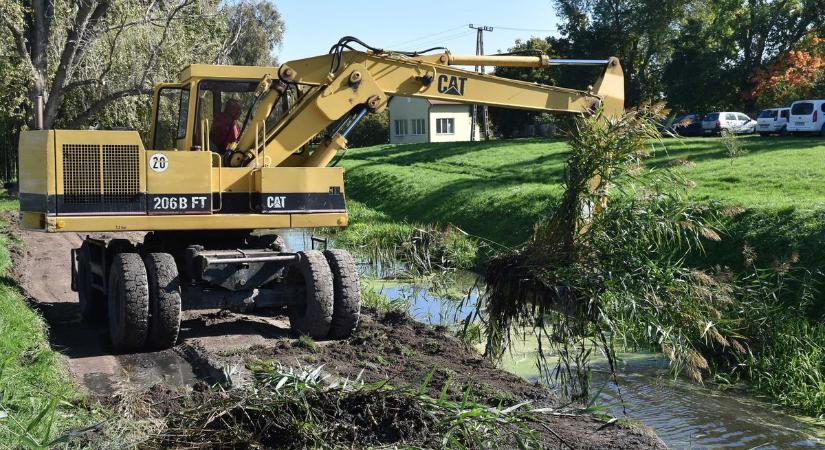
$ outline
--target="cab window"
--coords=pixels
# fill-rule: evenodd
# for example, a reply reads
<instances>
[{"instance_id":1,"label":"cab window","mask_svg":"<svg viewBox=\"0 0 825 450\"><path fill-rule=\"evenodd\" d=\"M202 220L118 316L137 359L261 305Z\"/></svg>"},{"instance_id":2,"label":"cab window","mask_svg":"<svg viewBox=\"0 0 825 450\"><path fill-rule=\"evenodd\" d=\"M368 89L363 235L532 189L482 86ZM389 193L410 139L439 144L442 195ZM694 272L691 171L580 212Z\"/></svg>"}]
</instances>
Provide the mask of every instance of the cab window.
<instances>
[{"instance_id":1,"label":"cab window","mask_svg":"<svg viewBox=\"0 0 825 450\"><path fill-rule=\"evenodd\" d=\"M254 102L254 94L259 81L231 81L205 80L198 83L197 102L197 115L196 132L194 138L195 145L203 145L206 138L201 130L208 130L210 150L223 153L227 146L236 140L240 132L242 132L250 109Z\"/></svg>"},{"instance_id":2,"label":"cab window","mask_svg":"<svg viewBox=\"0 0 825 450\"><path fill-rule=\"evenodd\" d=\"M188 112L189 96L188 86L182 87L167 87L159 89L156 101L156 110L153 149L171 149L176 147L176 141L185 137Z\"/></svg>"}]
</instances>

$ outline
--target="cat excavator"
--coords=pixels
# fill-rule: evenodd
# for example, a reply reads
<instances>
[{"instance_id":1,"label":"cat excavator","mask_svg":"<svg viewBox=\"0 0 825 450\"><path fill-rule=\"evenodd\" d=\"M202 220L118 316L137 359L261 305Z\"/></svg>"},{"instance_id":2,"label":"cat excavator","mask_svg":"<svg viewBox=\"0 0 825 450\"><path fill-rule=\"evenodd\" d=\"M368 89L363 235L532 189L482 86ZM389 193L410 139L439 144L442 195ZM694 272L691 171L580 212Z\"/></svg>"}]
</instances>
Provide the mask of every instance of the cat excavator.
<instances>
[{"instance_id":1,"label":"cat excavator","mask_svg":"<svg viewBox=\"0 0 825 450\"><path fill-rule=\"evenodd\" d=\"M151 128L146 146L137 130L33 130L20 133L19 150L21 228L52 233L96 233L71 252L72 288L78 293L81 318L91 326L108 327L113 349L124 352L169 348L177 343L182 310L229 309L244 312L260 309L285 308L293 331L319 339L345 339L357 328L361 306L359 275L352 255L340 249L290 251L276 230L347 227L344 170L336 165L347 146L347 136L365 115L384 112L391 97L408 97L545 112L585 114L600 108L607 117L622 114L624 99L623 73L618 59L588 60L551 59L545 54L456 55L441 47L421 52L390 51L369 46L348 36L334 45L328 54L291 61L276 67L258 67L192 64L181 71L178 82L158 84L154 89ZM503 78L466 69L461 66L544 67L555 65L598 65L601 75L584 91ZM100 233L119 234L146 231L141 243L122 238L102 239Z\"/></svg>"}]
</instances>

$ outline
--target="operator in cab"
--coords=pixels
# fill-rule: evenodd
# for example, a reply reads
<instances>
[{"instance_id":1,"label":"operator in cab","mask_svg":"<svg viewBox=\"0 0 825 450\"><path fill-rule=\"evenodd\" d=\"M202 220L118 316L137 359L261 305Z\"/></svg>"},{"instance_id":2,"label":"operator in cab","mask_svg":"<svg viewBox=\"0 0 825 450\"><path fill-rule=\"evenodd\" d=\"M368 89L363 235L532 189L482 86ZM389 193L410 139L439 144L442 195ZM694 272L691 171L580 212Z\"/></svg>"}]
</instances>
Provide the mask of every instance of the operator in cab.
<instances>
[{"instance_id":1,"label":"operator in cab","mask_svg":"<svg viewBox=\"0 0 825 450\"><path fill-rule=\"evenodd\" d=\"M215 114L214 121L210 134L210 150L224 155L228 146L239 139L239 133L237 121L241 114L241 106L238 100L234 99L229 99L225 104L223 112L219 112Z\"/></svg>"}]
</instances>

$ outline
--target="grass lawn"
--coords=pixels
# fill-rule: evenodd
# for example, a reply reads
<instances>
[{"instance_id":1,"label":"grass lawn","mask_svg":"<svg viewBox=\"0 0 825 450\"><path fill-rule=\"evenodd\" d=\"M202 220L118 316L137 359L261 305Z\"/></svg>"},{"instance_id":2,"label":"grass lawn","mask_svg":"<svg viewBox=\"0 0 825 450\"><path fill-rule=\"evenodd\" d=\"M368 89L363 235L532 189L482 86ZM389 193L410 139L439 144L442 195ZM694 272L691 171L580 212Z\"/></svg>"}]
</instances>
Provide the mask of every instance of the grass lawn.
<instances>
[{"instance_id":1,"label":"grass lawn","mask_svg":"<svg viewBox=\"0 0 825 450\"><path fill-rule=\"evenodd\" d=\"M350 197L384 213L391 219L422 223L452 224L475 236L512 246L525 242L537 221L543 218L562 191L567 148L563 140L522 139L471 143L388 145L351 150L345 159L347 192ZM722 243L709 243L702 264L741 267L743 246L747 244L756 250L758 267L768 268L791 256L799 258L799 265L817 274L816 279L825 284L825 276L819 273L825 255L825 139L813 138L748 136L737 139L746 153L731 159L721 138L663 139L657 143L657 152L648 164L663 167L677 166L697 185L687 193L696 200L712 200L745 208L746 212L730 220ZM825 317L825 289L820 289L814 315Z\"/></svg>"},{"instance_id":2,"label":"grass lawn","mask_svg":"<svg viewBox=\"0 0 825 450\"><path fill-rule=\"evenodd\" d=\"M567 146L563 140L541 140L528 139L471 143L417 144L397 146L388 145L351 150L344 162L347 172L347 191L349 196L396 218L428 223L451 223L474 235L509 245L521 243L530 235L533 225L547 210L562 191ZM788 208L803 211L815 211L825 204L825 159L825 140L818 138L765 138L750 136L739 139L747 153L731 159L720 138L664 139L658 143L656 156L648 163L660 166L680 165L686 176L697 184L688 194L698 200L715 200L748 208L779 210Z\"/></svg>"},{"instance_id":3,"label":"grass lawn","mask_svg":"<svg viewBox=\"0 0 825 450\"><path fill-rule=\"evenodd\" d=\"M804 211L820 210L825 204L825 138L766 137L748 136L739 139L747 153L730 159L721 139L713 138L671 139L662 141L667 150L658 152L650 163L654 165L671 165L679 158L690 162L683 167L684 174L696 183L696 188L689 193L693 198L701 200L714 200L737 205L745 208L776 209L794 208Z\"/></svg>"},{"instance_id":4,"label":"grass lawn","mask_svg":"<svg viewBox=\"0 0 825 450\"><path fill-rule=\"evenodd\" d=\"M81 397L77 392L66 374L60 356L50 349L47 340L47 329L41 316L29 307L13 280L6 275L11 262L9 246L18 245L6 231L8 224L0 222L0 448L54 448L66 435L59 434L69 429L81 427L91 421L91 413L83 406ZM0 212L17 209L17 201L9 199L3 192L0 196Z\"/></svg>"},{"instance_id":5,"label":"grass lawn","mask_svg":"<svg viewBox=\"0 0 825 450\"><path fill-rule=\"evenodd\" d=\"M564 141L517 140L470 143L391 145L350 150L345 161L348 195L397 219L404 219L418 223L451 223L474 235L506 244L514 244L526 239L535 222L560 194L566 156Z\"/></svg>"}]
</instances>

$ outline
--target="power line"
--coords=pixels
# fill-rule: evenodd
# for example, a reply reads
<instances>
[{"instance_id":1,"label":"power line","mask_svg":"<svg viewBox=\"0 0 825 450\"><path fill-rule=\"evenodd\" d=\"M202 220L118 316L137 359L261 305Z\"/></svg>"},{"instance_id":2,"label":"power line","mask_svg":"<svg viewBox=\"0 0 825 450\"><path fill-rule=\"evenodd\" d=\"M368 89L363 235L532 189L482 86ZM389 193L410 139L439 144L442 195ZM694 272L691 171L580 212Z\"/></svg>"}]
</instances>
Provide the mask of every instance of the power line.
<instances>
[{"instance_id":1,"label":"power line","mask_svg":"<svg viewBox=\"0 0 825 450\"><path fill-rule=\"evenodd\" d=\"M554 32L557 30L547 29L538 29L522 28L506 27L496 26L491 27L495 29L514 31L533 32Z\"/></svg>"},{"instance_id":2,"label":"power line","mask_svg":"<svg viewBox=\"0 0 825 450\"><path fill-rule=\"evenodd\" d=\"M459 29L463 29L464 25L451 28L441 31L434 33L429 33L420 37L396 43L391 45L393 48L402 46L403 45L407 45L414 42L425 40L430 40L434 36L436 36L452 32Z\"/></svg>"},{"instance_id":3,"label":"power line","mask_svg":"<svg viewBox=\"0 0 825 450\"><path fill-rule=\"evenodd\" d=\"M471 35L473 32L469 30L463 30L465 31L451 35L437 38L419 43L415 45L421 47L426 47L432 45L438 45Z\"/></svg>"}]
</instances>

